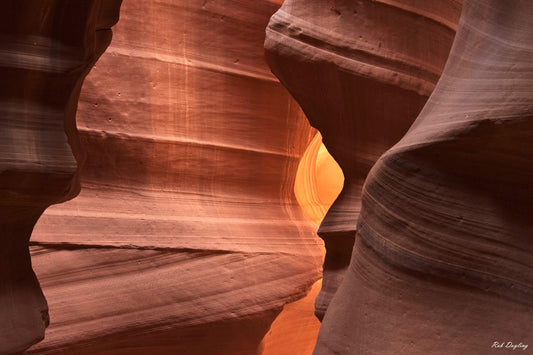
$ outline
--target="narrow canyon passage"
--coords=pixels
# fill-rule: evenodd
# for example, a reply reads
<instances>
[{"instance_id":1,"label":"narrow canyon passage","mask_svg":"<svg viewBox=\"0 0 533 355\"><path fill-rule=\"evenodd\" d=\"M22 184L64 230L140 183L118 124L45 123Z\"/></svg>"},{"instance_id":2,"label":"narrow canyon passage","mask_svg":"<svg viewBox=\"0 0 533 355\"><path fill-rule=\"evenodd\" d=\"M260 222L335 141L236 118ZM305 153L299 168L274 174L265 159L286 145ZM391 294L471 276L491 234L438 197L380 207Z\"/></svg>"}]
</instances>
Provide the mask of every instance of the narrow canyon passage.
<instances>
[{"instance_id":1,"label":"narrow canyon passage","mask_svg":"<svg viewBox=\"0 0 533 355\"><path fill-rule=\"evenodd\" d=\"M133 354L224 355L449 355L533 351L533 164L533 2L527 0L79 0L5 0L0 7L0 100L0 354L128 355Z\"/></svg>"}]
</instances>

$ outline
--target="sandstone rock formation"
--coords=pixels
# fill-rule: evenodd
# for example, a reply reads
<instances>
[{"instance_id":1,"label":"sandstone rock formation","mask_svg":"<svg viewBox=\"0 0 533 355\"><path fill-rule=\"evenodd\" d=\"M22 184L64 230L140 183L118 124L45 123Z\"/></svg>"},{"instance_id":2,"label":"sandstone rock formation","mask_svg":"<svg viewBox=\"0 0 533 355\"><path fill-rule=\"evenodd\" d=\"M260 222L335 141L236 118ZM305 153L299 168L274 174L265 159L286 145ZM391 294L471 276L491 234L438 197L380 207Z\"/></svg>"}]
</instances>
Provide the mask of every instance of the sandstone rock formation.
<instances>
[{"instance_id":1,"label":"sandstone rock formation","mask_svg":"<svg viewBox=\"0 0 533 355\"><path fill-rule=\"evenodd\" d=\"M439 83L417 120L400 142L382 156L371 171L364 187L361 211L352 261L345 278L326 313L314 354L486 354L515 349L529 351L533 345L533 224L532 212L533 190L533 29L533 5L532 1L465 0L461 20L450 56Z\"/></svg>"},{"instance_id":2,"label":"sandstone rock formation","mask_svg":"<svg viewBox=\"0 0 533 355\"><path fill-rule=\"evenodd\" d=\"M294 192L297 199L305 214L314 222L318 225L322 222L327 212L342 190L344 182L344 176L341 169L337 163L329 153L322 142L322 135L318 132L308 146L300 161L296 175Z\"/></svg>"},{"instance_id":3,"label":"sandstone rock formation","mask_svg":"<svg viewBox=\"0 0 533 355\"><path fill-rule=\"evenodd\" d=\"M321 132L325 146L341 167L345 177L343 190L320 225L318 233L325 241L326 251L323 286L316 303L316 316L322 317L349 264L361 202L361 189L368 172L380 155L401 138L422 108L438 79L450 49L460 11L460 1L374 0L357 1L339 0L287 0L271 19L266 32L265 46L267 59L272 70L300 104L311 124Z\"/></svg>"},{"instance_id":4,"label":"sandstone rock formation","mask_svg":"<svg viewBox=\"0 0 533 355\"><path fill-rule=\"evenodd\" d=\"M114 41L87 78L80 99L77 128L87 156L80 195L75 199L47 210L36 227L31 240L33 264L50 306L51 323L44 341L30 349L29 353L101 354L254 354L260 351L259 344L283 306L304 296L320 277L323 247L312 223L303 214L294 197L293 188L298 161L315 133L294 101L269 70L263 58L264 27L280 4L267 0L241 1L147 1L125 0L121 9L121 19L114 30Z\"/></svg>"},{"instance_id":5,"label":"sandstone rock formation","mask_svg":"<svg viewBox=\"0 0 533 355\"><path fill-rule=\"evenodd\" d=\"M262 346L261 355L310 355L314 349L320 325L320 321L314 316L314 304L321 287L321 281L317 281L313 286L310 292L303 298L284 307L284 309L272 324L270 329L261 344Z\"/></svg>"},{"instance_id":6,"label":"sandstone rock formation","mask_svg":"<svg viewBox=\"0 0 533 355\"><path fill-rule=\"evenodd\" d=\"M0 228L1 232L0 261L0 353L4 354L22 351L43 338L45 328L49 323L47 305L32 269L28 247L28 241L35 223L41 214L49 205L70 199L77 193L79 186L77 179L78 163L82 160L75 127L75 115L80 89L84 78L111 41L111 27L117 21L121 0L79 1L53 0L49 1L7 0L1 3L0 28L0 74L2 78L0 116Z\"/></svg>"}]
</instances>

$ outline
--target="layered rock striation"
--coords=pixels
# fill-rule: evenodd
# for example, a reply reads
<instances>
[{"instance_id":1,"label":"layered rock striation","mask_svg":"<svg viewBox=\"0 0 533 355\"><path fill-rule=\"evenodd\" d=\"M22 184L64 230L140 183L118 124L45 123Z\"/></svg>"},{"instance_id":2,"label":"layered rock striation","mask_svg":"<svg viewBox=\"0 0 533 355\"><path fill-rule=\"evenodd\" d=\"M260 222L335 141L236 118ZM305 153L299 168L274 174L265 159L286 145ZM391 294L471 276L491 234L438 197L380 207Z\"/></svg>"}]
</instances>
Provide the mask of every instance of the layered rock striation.
<instances>
[{"instance_id":1,"label":"layered rock striation","mask_svg":"<svg viewBox=\"0 0 533 355\"><path fill-rule=\"evenodd\" d=\"M4 83L0 88L0 201L0 261L0 353L6 354L22 351L43 338L45 327L49 324L48 307L32 268L28 247L28 240L39 217L48 206L73 198L79 190L78 167L83 158L75 127L75 117L79 94L84 78L111 41L111 28L118 20L120 1L88 1L78 2L58 0L45 1L9 0L1 3L0 28L0 75Z\"/></svg>"},{"instance_id":2,"label":"layered rock striation","mask_svg":"<svg viewBox=\"0 0 533 355\"><path fill-rule=\"evenodd\" d=\"M50 305L51 324L44 341L30 349L29 353L102 354L259 354L261 340L284 305L303 297L320 277L323 245L295 199L293 189L298 162L314 134L299 107L270 72L263 58L264 28L279 4L271 1L127 1L123 3L113 42L86 80L81 94L78 118L79 135L88 157L81 175L82 189L78 198L47 210L35 228L31 241L34 266Z\"/></svg>"},{"instance_id":3,"label":"layered rock striation","mask_svg":"<svg viewBox=\"0 0 533 355\"><path fill-rule=\"evenodd\" d=\"M363 189L362 207L351 265L325 317L314 354L486 354L510 350L531 350L533 329L533 221L531 213L533 170L533 27L533 3L526 1L513 2L466 0L458 30L450 56L438 85L418 118L400 142L382 156L371 171Z\"/></svg>"},{"instance_id":4,"label":"layered rock striation","mask_svg":"<svg viewBox=\"0 0 533 355\"><path fill-rule=\"evenodd\" d=\"M318 233L325 243L326 249L323 286L316 303L316 315L321 318L342 279L350 260L361 203L361 189L368 172L380 155L400 139L417 116L433 89L443 68L452 43L460 11L461 1L424 1L402 0L357 1L339 0L334 1L314 0L307 1L287 0L271 19L266 31L265 47L267 60L273 72L287 88L302 107L310 123L322 133L324 145L341 167L344 175L344 187L320 225Z\"/></svg>"}]
</instances>

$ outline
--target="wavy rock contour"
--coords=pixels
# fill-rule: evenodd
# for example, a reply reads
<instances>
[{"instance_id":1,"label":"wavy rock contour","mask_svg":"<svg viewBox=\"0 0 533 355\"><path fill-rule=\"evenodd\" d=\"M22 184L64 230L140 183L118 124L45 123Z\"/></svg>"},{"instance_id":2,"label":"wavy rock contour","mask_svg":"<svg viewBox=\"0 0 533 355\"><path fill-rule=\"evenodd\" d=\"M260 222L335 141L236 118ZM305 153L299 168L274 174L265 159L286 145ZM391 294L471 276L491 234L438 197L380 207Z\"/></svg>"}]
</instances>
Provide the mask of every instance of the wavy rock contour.
<instances>
[{"instance_id":1,"label":"wavy rock contour","mask_svg":"<svg viewBox=\"0 0 533 355\"><path fill-rule=\"evenodd\" d=\"M361 202L361 189L366 176L378 157L403 136L422 108L438 79L449 53L460 11L460 1L424 1L402 0L357 1L339 0L334 1L314 0L307 1L287 0L271 19L266 31L265 47L267 60L273 72L288 89L301 106L310 122L322 134L324 144L341 167L345 177L343 189L319 227L318 233L325 243L326 249L323 286L316 302L316 314L321 319L349 264Z\"/></svg>"},{"instance_id":2,"label":"wavy rock contour","mask_svg":"<svg viewBox=\"0 0 533 355\"><path fill-rule=\"evenodd\" d=\"M82 157L75 126L75 117L79 93L84 78L111 41L111 28L117 21L121 1L50 1L8 0L1 3L0 28L0 75L3 81L0 91L2 102L0 109L0 222L1 233L0 270L0 354L20 352L43 338L45 328L49 322L47 303L32 269L28 246L28 241L38 218L47 207L74 197L79 192L78 165Z\"/></svg>"},{"instance_id":3,"label":"wavy rock contour","mask_svg":"<svg viewBox=\"0 0 533 355\"><path fill-rule=\"evenodd\" d=\"M533 3L529 1L513 2L466 0L452 51L439 83L420 115L403 139L381 157L370 173L363 190L362 208L352 260L344 281L330 305L322 326L314 354L485 354L511 350L530 350L533 342L533 220L531 215L533 170L533 29Z\"/></svg>"},{"instance_id":4,"label":"wavy rock contour","mask_svg":"<svg viewBox=\"0 0 533 355\"><path fill-rule=\"evenodd\" d=\"M270 1L128 1L123 3L113 42L86 80L80 100L78 127L87 155L79 198L48 209L37 225L31 241L35 269L49 302L52 321L45 340L31 349L29 353L104 354L258 354L261 340L284 305L304 296L319 277L323 246L294 198L293 187L298 161L314 133L296 104L270 72L263 59L264 28L278 5Z\"/></svg>"}]
</instances>

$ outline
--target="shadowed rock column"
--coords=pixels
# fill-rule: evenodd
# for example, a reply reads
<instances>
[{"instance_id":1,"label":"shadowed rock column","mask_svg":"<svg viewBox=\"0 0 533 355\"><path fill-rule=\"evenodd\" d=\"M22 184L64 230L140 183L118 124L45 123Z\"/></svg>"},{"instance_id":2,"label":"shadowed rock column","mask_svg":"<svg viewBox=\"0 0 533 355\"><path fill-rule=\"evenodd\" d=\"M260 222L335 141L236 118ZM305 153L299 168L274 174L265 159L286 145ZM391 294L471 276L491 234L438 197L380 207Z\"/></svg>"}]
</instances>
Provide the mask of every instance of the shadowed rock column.
<instances>
[{"instance_id":1,"label":"shadowed rock column","mask_svg":"<svg viewBox=\"0 0 533 355\"><path fill-rule=\"evenodd\" d=\"M325 242L326 250L323 287L316 301L316 315L321 319L349 264L360 209L361 189L368 172L380 155L400 139L420 111L438 79L450 49L460 10L460 1L336 1L314 0L309 1L287 0L271 19L266 31L266 58L273 72L288 89L300 104L312 125L321 132L325 146L341 167L345 177L344 188L320 225L318 233Z\"/></svg>"},{"instance_id":2,"label":"shadowed rock column","mask_svg":"<svg viewBox=\"0 0 533 355\"><path fill-rule=\"evenodd\" d=\"M363 190L362 207L351 265L325 316L314 354L487 354L533 346L533 223L532 212L533 190L533 42L533 3L529 1L466 0L456 37L447 65L435 90L418 118L403 139L380 158L370 173Z\"/></svg>"},{"instance_id":3,"label":"shadowed rock column","mask_svg":"<svg viewBox=\"0 0 533 355\"><path fill-rule=\"evenodd\" d=\"M0 354L22 351L42 339L49 321L47 305L31 266L28 243L33 227L41 214L49 205L70 199L77 194L79 187L77 180L78 163L82 158L76 134L75 115L79 93L83 79L111 41L111 25L117 21L121 1L49 1L10 0L2 2L0 20L0 75L3 84L0 88L0 225Z\"/></svg>"}]
</instances>

